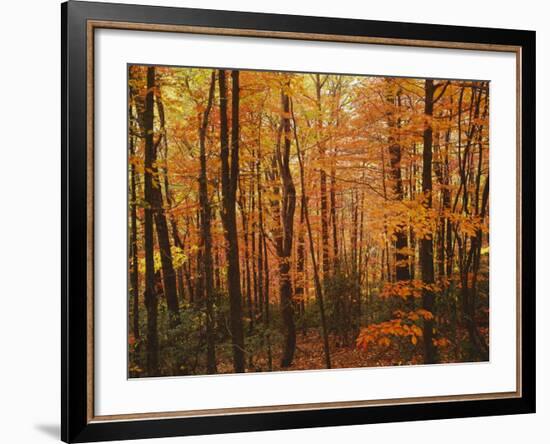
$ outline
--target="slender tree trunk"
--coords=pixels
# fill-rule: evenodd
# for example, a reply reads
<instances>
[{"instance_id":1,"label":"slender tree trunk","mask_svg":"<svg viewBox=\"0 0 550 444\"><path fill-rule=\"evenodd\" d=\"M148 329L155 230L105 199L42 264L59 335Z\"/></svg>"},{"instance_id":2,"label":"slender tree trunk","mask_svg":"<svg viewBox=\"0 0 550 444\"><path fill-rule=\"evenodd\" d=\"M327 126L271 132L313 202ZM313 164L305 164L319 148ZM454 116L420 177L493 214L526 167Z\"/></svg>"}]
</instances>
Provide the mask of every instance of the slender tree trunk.
<instances>
[{"instance_id":1,"label":"slender tree trunk","mask_svg":"<svg viewBox=\"0 0 550 444\"><path fill-rule=\"evenodd\" d=\"M270 299L269 295L270 289L270 278L266 236L262 234L263 246L263 252L264 258L263 262L264 268L264 275L265 279L264 288L265 294L264 298L265 304L265 315L266 337L267 346L268 362L268 368L271 372L273 367L272 358L271 336L270 327Z\"/></svg>"},{"instance_id":2,"label":"slender tree trunk","mask_svg":"<svg viewBox=\"0 0 550 444\"><path fill-rule=\"evenodd\" d=\"M258 214L258 244L257 265L258 275L257 279L258 283L258 295L259 303L258 305L260 320L263 318L265 293L264 292L264 257L263 246L265 241L264 236L263 209L261 183L260 164L261 154L260 147L258 147L258 159L256 162L256 179Z\"/></svg>"},{"instance_id":3,"label":"slender tree trunk","mask_svg":"<svg viewBox=\"0 0 550 444\"><path fill-rule=\"evenodd\" d=\"M147 90L143 115L143 132L145 139L144 174L144 196L146 204L144 211L145 276L145 303L147 311L147 376L158 376L159 368L158 331L157 332L158 302L155 285L154 252L153 205L154 205L152 167L155 157L155 152L153 136L155 71L155 67L147 67Z\"/></svg>"},{"instance_id":4,"label":"slender tree trunk","mask_svg":"<svg viewBox=\"0 0 550 444\"><path fill-rule=\"evenodd\" d=\"M252 291L253 295L252 308L252 319L256 320L257 313L259 305L258 282L258 271L256 267L257 261L257 224L255 192L256 188L254 181L255 177L255 166L253 163L251 166L252 177L250 183L250 187L249 191L250 197L250 203L252 219L251 236L251 261L252 271L251 269L252 277ZM255 154L253 151L253 157Z\"/></svg>"},{"instance_id":5,"label":"slender tree trunk","mask_svg":"<svg viewBox=\"0 0 550 444\"><path fill-rule=\"evenodd\" d=\"M444 277L445 273L445 218L442 211L440 214L436 229L436 253L437 277L440 281ZM440 141L441 136L439 132L436 132L434 145L433 146L433 151L436 158L433 167L434 172L441 187L441 198L440 205L445 211L445 182L442 158L442 147Z\"/></svg>"},{"instance_id":6,"label":"slender tree trunk","mask_svg":"<svg viewBox=\"0 0 550 444\"><path fill-rule=\"evenodd\" d=\"M203 300L204 293L204 289L203 262L203 250L199 248L196 250L195 265L195 271L194 275L195 277L194 290L193 304L200 304ZM200 215L200 209L197 209L196 224L197 231L201 232L200 231L201 220Z\"/></svg>"},{"instance_id":7,"label":"slender tree trunk","mask_svg":"<svg viewBox=\"0 0 550 444\"><path fill-rule=\"evenodd\" d=\"M357 295L356 295L358 307L358 325L361 326L362 310L362 291L363 275L363 271L364 229L364 195L361 191L359 217L359 237L358 268L356 288ZM367 267L366 263L365 265L366 269ZM368 287L367 289L367 295L368 293Z\"/></svg>"},{"instance_id":8,"label":"slender tree trunk","mask_svg":"<svg viewBox=\"0 0 550 444\"><path fill-rule=\"evenodd\" d=\"M260 302L260 313L265 326L265 339L267 347L267 358L268 370L272 371L273 366L272 359L272 355L270 331L269 287L270 280L266 238L265 234L263 205L260 162L261 156L261 149L259 144L258 149L258 159L256 164L257 186L258 201L259 227L258 262L259 277L258 275L258 287Z\"/></svg>"},{"instance_id":9,"label":"slender tree trunk","mask_svg":"<svg viewBox=\"0 0 550 444\"><path fill-rule=\"evenodd\" d=\"M130 273L131 295L133 306L133 310L132 331L137 344L139 342L140 337L139 318L139 275L138 252L137 229L137 185L136 176L137 174L134 161L132 162L130 172L130 191L131 195L130 200L130 218L131 224L130 247L130 258L131 268ZM129 150L132 157L135 155L135 139L133 135L129 136ZM132 122L133 118L131 104L129 107L129 121Z\"/></svg>"},{"instance_id":10,"label":"slender tree trunk","mask_svg":"<svg viewBox=\"0 0 550 444\"><path fill-rule=\"evenodd\" d=\"M175 248L176 246L179 250L183 251L183 242L182 242L178 232L178 225L174 217L171 213L169 219L170 228ZM183 268L180 266L175 269L176 276L177 294L182 303L185 299L185 295L183 272ZM165 168L164 179L164 185L167 203L170 210L173 206L173 199L169 183L167 170ZM167 144L166 147L166 162L168 161L167 152Z\"/></svg>"},{"instance_id":11,"label":"slender tree trunk","mask_svg":"<svg viewBox=\"0 0 550 444\"><path fill-rule=\"evenodd\" d=\"M324 303L323 290L319 276L312 231L307 203L307 198L304 175L304 168L299 140L297 134L296 123L293 108L291 110L291 114L293 122L294 134L299 165L300 175L300 181L302 192L302 200L301 204L304 209L304 214L309 240L309 247L312 264L317 302L318 302L321 320L325 365L327 369L331 369L331 360L327 326Z\"/></svg>"},{"instance_id":12,"label":"slender tree trunk","mask_svg":"<svg viewBox=\"0 0 550 444\"><path fill-rule=\"evenodd\" d=\"M177 294L176 276L174 271L166 217L163 206L163 200L159 182L153 184L152 196L153 202L154 219L161 261L162 277L163 286L168 309L170 313L170 322L171 326L179 324L179 306ZM151 168L153 175L158 182L158 170L154 163Z\"/></svg>"},{"instance_id":13,"label":"slender tree trunk","mask_svg":"<svg viewBox=\"0 0 550 444\"><path fill-rule=\"evenodd\" d=\"M249 240L250 238L248 213L246 209L246 201L243 189L244 187L241 182L240 188L241 192L240 194L239 205L241 216L241 223L243 232L244 248L244 256L243 260L244 266L244 281L245 293L248 315L249 321L248 328L249 334L253 333L254 323L253 307L251 289L250 260Z\"/></svg>"},{"instance_id":14,"label":"slender tree trunk","mask_svg":"<svg viewBox=\"0 0 550 444\"><path fill-rule=\"evenodd\" d=\"M329 244L329 228L327 188L327 176L323 164L320 165L320 199L321 223L322 253L322 268L324 285L327 285L330 271ZM323 139L323 127L322 104L322 89L326 79L322 80L319 74L315 75L317 113L316 121L317 141L320 161L323 162L325 155L325 143Z\"/></svg>"},{"instance_id":15,"label":"slender tree trunk","mask_svg":"<svg viewBox=\"0 0 550 444\"><path fill-rule=\"evenodd\" d=\"M305 257L305 250L304 229L305 219L303 202L300 207L300 219L298 235L298 242L296 254L296 272L295 295L300 311L301 321L303 330L305 331Z\"/></svg>"},{"instance_id":16,"label":"slender tree trunk","mask_svg":"<svg viewBox=\"0 0 550 444\"><path fill-rule=\"evenodd\" d=\"M294 311L292 297L292 289L290 273L291 267L291 257L293 241L293 230L296 199L295 187L292 179L290 167L290 149L291 145L289 96L287 92L283 90L281 99L283 115L281 120L283 140L282 146L278 145L276 154L282 186L282 201L280 214L282 227L281 233L277 238L277 251L279 258L279 271L280 293L281 313L285 329L284 334L283 349L281 359L281 368L289 367L292 363L294 356L296 344L296 332L294 320ZM289 80L286 87L290 86Z\"/></svg>"},{"instance_id":17,"label":"slender tree trunk","mask_svg":"<svg viewBox=\"0 0 550 444\"><path fill-rule=\"evenodd\" d=\"M404 197L401 167L401 157L402 159L401 146L398 137L395 133L400 127L399 118L395 118L393 107L396 101L399 108L400 101L399 97L391 93L388 99L392 106L392 111L388 113L388 124L390 131L390 135L388 139L390 163L390 173L393 183L393 199L402 203ZM410 280L410 274L408 262L409 258L407 250L408 246L406 227L401 225L397 227L395 234L396 262L395 266L396 272L396 281L406 281ZM414 299L409 299L409 305L414 306Z\"/></svg>"},{"instance_id":18,"label":"slender tree trunk","mask_svg":"<svg viewBox=\"0 0 550 444\"><path fill-rule=\"evenodd\" d=\"M330 179L330 208L331 214L330 214L332 229L332 236L333 258L333 270L337 271L339 267L339 254L337 232L337 221L336 198L336 172L334 166L331 170Z\"/></svg>"},{"instance_id":19,"label":"slender tree trunk","mask_svg":"<svg viewBox=\"0 0 550 444\"><path fill-rule=\"evenodd\" d=\"M164 114L162 103L156 90L157 86L154 78L153 89L153 93L158 109L161 128L162 129L157 141L153 142L152 151L151 174L152 178L151 201L161 261L163 287L168 309L170 314L170 325L175 327L179 322L179 305L178 301L176 280L171 251L168 229L161 188L160 174L157 164L157 156L158 148L161 142L166 136L164 129Z\"/></svg>"},{"instance_id":20,"label":"slender tree trunk","mask_svg":"<svg viewBox=\"0 0 550 444\"><path fill-rule=\"evenodd\" d=\"M202 267L204 282L206 305L207 352L207 373L212 374L217 373L215 346L215 336L214 332L215 318L213 306L214 306L213 262L212 255L211 222L211 209L208 194L208 184L206 160L206 133L208 126L209 116L212 106L215 87L215 72L212 71L207 105L202 117L199 137L200 153L199 199L201 210L201 243L204 250L202 263Z\"/></svg>"},{"instance_id":21,"label":"slender tree trunk","mask_svg":"<svg viewBox=\"0 0 550 444\"><path fill-rule=\"evenodd\" d=\"M410 188L409 192L410 196L410 200L412 201L416 198L417 190L417 163L416 165L417 148L416 143L413 143L412 149L413 157L411 161L410 174ZM412 260L410 262L410 275L411 279L416 279L416 250L417 244L416 235L413 228L412 223L409 230L410 247L413 254Z\"/></svg>"},{"instance_id":22,"label":"slender tree trunk","mask_svg":"<svg viewBox=\"0 0 550 444\"><path fill-rule=\"evenodd\" d=\"M425 124L423 136L423 163L422 190L424 194L425 202L425 207L429 210L432 206L432 146L433 132L431 119L433 114L434 93L435 89L433 80L427 79L425 82ZM435 295L432 288L434 283L433 240L431 236L425 237L420 240L420 260L422 279L424 286L422 294L422 301L423 309L433 314ZM429 319L424 319L423 331L424 351L424 363L429 364L435 363L437 359L436 352L433 342L434 321L433 317Z\"/></svg>"},{"instance_id":23,"label":"slender tree trunk","mask_svg":"<svg viewBox=\"0 0 550 444\"><path fill-rule=\"evenodd\" d=\"M356 188L351 195L351 217L352 223L350 244L351 268L352 283L353 287L347 309L344 327L345 334L344 339L345 344L349 344L348 331L350 328L354 337L357 332L358 322L360 318L359 289L359 281L358 276L360 275L359 260L360 255L359 236L359 194Z\"/></svg>"},{"instance_id":24,"label":"slender tree trunk","mask_svg":"<svg viewBox=\"0 0 550 444\"><path fill-rule=\"evenodd\" d=\"M236 193L239 171L239 71L233 70L231 74L232 80L232 120L231 143L231 165L229 161L229 139L228 135L227 98L226 75L225 70L219 70L220 109L221 173L223 206L222 217L227 247L228 268L227 273L230 304L230 311L234 372L241 373L245 371L244 342L242 315L242 302L236 216Z\"/></svg>"}]
</instances>

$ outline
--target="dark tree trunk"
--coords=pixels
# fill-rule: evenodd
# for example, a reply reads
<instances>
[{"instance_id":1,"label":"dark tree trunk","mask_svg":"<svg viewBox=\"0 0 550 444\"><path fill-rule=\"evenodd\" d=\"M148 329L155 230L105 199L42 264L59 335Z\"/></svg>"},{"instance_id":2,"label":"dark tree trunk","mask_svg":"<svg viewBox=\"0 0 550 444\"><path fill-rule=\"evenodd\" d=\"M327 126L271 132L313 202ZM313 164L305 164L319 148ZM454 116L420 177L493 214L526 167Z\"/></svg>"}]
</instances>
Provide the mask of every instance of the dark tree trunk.
<instances>
[{"instance_id":1,"label":"dark tree trunk","mask_svg":"<svg viewBox=\"0 0 550 444\"><path fill-rule=\"evenodd\" d=\"M427 79L425 82L425 124L423 136L423 163L422 190L424 194L426 209L432 208L432 153L433 131L431 119L433 115L434 93L435 89L433 80ZM431 313L433 312L435 297L432 287L434 283L433 240L431 236L420 239L420 260L422 280L424 285L422 296L422 303L423 309ZM436 351L433 342L433 336L434 322L433 317L429 319L424 319L423 331L424 351L424 363L431 364L437 361Z\"/></svg>"},{"instance_id":2,"label":"dark tree trunk","mask_svg":"<svg viewBox=\"0 0 550 444\"><path fill-rule=\"evenodd\" d=\"M208 193L208 183L206 161L206 133L208 126L209 115L211 110L215 88L215 71L212 72L207 105L202 117L199 137L200 153L199 199L201 210L201 241L204 251L202 259L206 305L207 352L207 374L213 374L217 372L215 348L215 340L214 329L215 319L213 306L214 300L213 267L211 229L211 211Z\"/></svg>"},{"instance_id":3,"label":"dark tree trunk","mask_svg":"<svg viewBox=\"0 0 550 444\"><path fill-rule=\"evenodd\" d=\"M147 67L147 88L143 116L143 133L145 138L144 175L144 196L146 204L144 211L145 276L145 302L147 313L147 376L158 376L159 368L159 359L157 322L158 314L158 300L155 286L154 253L153 207L154 205L152 167L155 157L155 150L153 137L154 101L155 67Z\"/></svg>"},{"instance_id":4,"label":"dark tree trunk","mask_svg":"<svg viewBox=\"0 0 550 444\"><path fill-rule=\"evenodd\" d=\"M435 248L436 252L436 258L435 262L437 270L437 278L440 279L444 277L445 273L445 218L441 211L436 228L436 244ZM436 132L433 147L433 152L435 156L435 160L433 163L433 169L439 183L442 187L440 194L441 194L441 207L445 210L445 183L442 158L442 148L440 141L441 136L440 132Z\"/></svg>"},{"instance_id":5,"label":"dark tree trunk","mask_svg":"<svg viewBox=\"0 0 550 444\"><path fill-rule=\"evenodd\" d=\"M236 216L236 193L239 171L239 71L232 70L232 120L231 143L231 166L229 160L229 142L228 131L226 72L219 69L220 111L221 173L223 205L222 218L227 247L228 268L227 272L230 307L231 327L234 371L238 373L244 372L245 368L243 324L242 319L242 302Z\"/></svg>"},{"instance_id":6,"label":"dark tree trunk","mask_svg":"<svg viewBox=\"0 0 550 444\"><path fill-rule=\"evenodd\" d=\"M263 253L264 235L263 212L261 185L260 163L261 155L260 147L258 147L258 159L256 162L256 181L258 208L258 243L257 266L258 274L257 278L258 284L258 297L259 301L258 308L260 320L263 318L264 306L264 270Z\"/></svg>"},{"instance_id":7,"label":"dark tree trunk","mask_svg":"<svg viewBox=\"0 0 550 444\"><path fill-rule=\"evenodd\" d=\"M399 92L395 93L388 91L387 100L390 110L387 114L388 126L390 133L388 139L390 166L390 174L393 186L393 199L402 202L404 197L401 163L402 154L398 131L400 126L400 118L395 116L395 110L400 108L400 101ZM410 275L409 264L407 231L405 226L398 226L395 232L395 247L396 251L395 262L395 273L396 281L406 281L410 280ZM409 297L408 304L412 310L414 307L414 299ZM392 87L391 81L388 80L391 89Z\"/></svg>"},{"instance_id":8,"label":"dark tree trunk","mask_svg":"<svg viewBox=\"0 0 550 444\"><path fill-rule=\"evenodd\" d=\"M417 163L416 165L417 148L416 143L413 143L412 150L413 155L411 160L410 175L410 188L409 192L410 196L410 200L413 201L416 197L417 191ZM409 271L411 279L416 279L416 249L417 243L416 236L412 224L409 229L409 234L410 246L413 256L410 262L410 266Z\"/></svg>"},{"instance_id":9,"label":"dark tree trunk","mask_svg":"<svg viewBox=\"0 0 550 444\"><path fill-rule=\"evenodd\" d=\"M244 279L245 295L249 321L248 328L249 334L252 333L254 326L254 321L252 297L251 286L250 259L250 251L249 246L250 232L248 214L246 207L246 200L243 189L244 185L241 183L239 187L241 191L239 202L239 207L241 215L241 223L243 231L244 249L244 256L243 260L244 268Z\"/></svg>"},{"instance_id":10,"label":"dark tree trunk","mask_svg":"<svg viewBox=\"0 0 550 444\"><path fill-rule=\"evenodd\" d=\"M362 310L362 293L363 271L363 258L364 220L364 195L362 191L360 196L359 223L359 238L358 261L358 270L356 278L357 282L356 285L356 296L358 312L358 325L361 326ZM366 285L367 289L366 288L368 295L368 285ZM367 268L367 265L364 267ZM368 277L367 282L368 284Z\"/></svg>"},{"instance_id":11,"label":"dark tree trunk","mask_svg":"<svg viewBox=\"0 0 550 444\"><path fill-rule=\"evenodd\" d=\"M176 273L177 293L179 298L182 303L185 301L185 296L184 273L183 266L176 267ZM178 230L178 226L176 221L174 217L170 217L170 226L172 233L172 237L174 241L174 245L181 251L183 251L184 247L183 243L179 235ZM169 202L169 206L172 207L172 202Z\"/></svg>"},{"instance_id":12,"label":"dark tree trunk","mask_svg":"<svg viewBox=\"0 0 550 444\"><path fill-rule=\"evenodd\" d=\"M168 309L170 314L170 325L175 327L179 322L179 306L177 292L176 278L172 259L167 222L163 206L163 201L159 182L153 184L152 197L152 201L157 238L159 246L161 262L162 276L162 281ZM151 170L154 177L158 180L158 170L153 162Z\"/></svg>"},{"instance_id":13,"label":"dark tree trunk","mask_svg":"<svg viewBox=\"0 0 550 444\"><path fill-rule=\"evenodd\" d=\"M406 281L410 280L409 260L408 249L408 242L406 228L405 226L400 226L395 233L396 238L395 242L396 254L396 281ZM401 169L401 148L399 144L394 142L389 146L390 158L391 172L394 182L394 196L396 200L401 201L403 200L403 191Z\"/></svg>"},{"instance_id":14,"label":"dark tree trunk","mask_svg":"<svg viewBox=\"0 0 550 444\"><path fill-rule=\"evenodd\" d=\"M264 286L265 317L266 333L267 350L268 360L268 368L271 372L273 367L272 358L271 335L270 332L270 299L269 295L270 289L270 278L266 236L262 235L263 262L264 270L264 275L265 279Z\"/></svg>"},{"instance_id":15,"label":"dark tree trunk","mask_svg":"<svg viewBox=\"0 0 550 444\"><path fill-rule=\"evenodd\" d=\"M304 209L304 205L301 203L300 212L300 219L298 235L298 242L296 254L296 272L295 291L295 295L302 319L302 325L305 321L304 315L305 299L305 251L304 228L305 220ZM305 329L304 324L303 327Z\"/></svg>"},{"instance_id":16,"label":"dark tree trunk","mask_svg":"<svg viewBox=\"0 0 550 444\"><path fill-rule=\"evenodd\" d=\"M282 200L280 213L281 217L282 229L280 234L277 238L277 251L279 258L279 270L280 292L281 313L285 329L282 355L281 360L281 367L289 367L292 363L294 356L296 344L296 334L292 296L292 289L290 273L291 265L291 257L293 241L293 229L296 198L295 187L292 179L290 167L290 150L291 144L289 95L283 91L282 100L283 117L281 121L283 140L282 146L278 145L276 153L282 185Z\"/></svg>"},{"instance_id":17,"label":"dark tree trunk","mask_svg":"<svg viewBox=\"0 0 550 444\"><path fill-rule=\"evenodd\" d=\"M327 176L322 164L320 170L320 196L321 228L322 250L322 268L324 285L327 286L330 270L329 247L329 227L327 188ZM322 82L320 75L316 74L315 79L317 111L316 125L317 133L317 141L320 161L323 161L325 154L325 143L323 139L322 94L322 89L327 77Z\"/></svg>"},{"instance_id":18,"label":"dark tree trunk","mask_svg":"<svg viewBox=\"0 0 550 444\"><path fill-rule=\"evenodd\" d=\"M169 148L165 124L165 114L163 101L159 90L156 98L157 100L157 105L161 127L161 133L164 149L164 156L163 177L166 200L169 212L168 219L174 245L182 250L183 246L178 233L177 223L171 211L173 205L173 201L168 174L168 164ZM176 293L179 299L184 300L183 277L183 273L181 267L175 270L176 278ZM160 139L158 143L160 144Z\"/></svg>"},{"instance_id":19,"label":"dark tree trunk","mask_svg":"<svg viewBox=\"0 0 550 444\"><path fill-rule=\"evenodd\" d=\"M336 173L334 168L332 168L330 178L330 208L331 214L330 214L332 229L333 263L333 269L334 271L338 270L339 264L339 255L337 233L337 225L336 196Z\"/></svg>"},{"instance_id":20,"label":"dark tree trunk","mask_svg":"<svg viewBox=\"0 0 550 444\"><path fill-rule=\"evenodd\" d=\"M253 307L251 316L256 320L257 313L259 305L258 282L258 271L256 267L257 251L257 225L255 192L256 188L254 180L255 178L255 164L251 164L251 177L249 193L250 193L250 202L252 218L251 231L251 258L252 290L252 307ZM255 156L254 150L251 155Z\"/></svg>"},{"instance_id":21,"label":"dark tree trunk","mask_svg":"<svg viewBox=\"0 0 550 444\"><path fill-rule=\"evenodd\" d=\"M343 326L344 334L343 340L345 345L349 345L349 340L348 333L351 329L352 336L356 336L359 318L360 314L358 302L358 276L360 272L358 259L360 255L359 242L359 198L357 189L354 189L351 194L351 218L352 224L350 240L351 272L353 289L350 295L350 299L345 310L344 322Z\"/></svg>"},{"instance_id":22,"label":"dark tree trunk","mask_svg":"<svg viewBox=\"0 0 550 444\"><path fill-rule=\"evenodd\" d=\"M261 149L259 144L258 149L258 159L256 165L258 204L259 224L258 265L258 288L260 303L260 313L265 325L265 339L267 347L267 358L268 370L272 372L272 356L270 332L269 287L269 269L266 238L264 228L262 188L261 181L260 161L261 157Z\"/></svg>"},{"instance_id":23,"label":"dark tree trunk","mask_svg":"<svg viewBox=\"0 0 550 444\"><path fill-rule=\"evenodd\" d=\"M162 132L159 137L153 148L153 160L151 168L153 179L152 196L152 200L157 238L159 246L161 261L163 287L168 309L170 314L170 325L175 327L179 322L179 306L177 292L176 275L174 270L167 222L161 188L160 176L156 161L158 148L162 139L167 136ZM161 127L164 132L164 116L163 107L159 97L157 96L156 101L161 123Z\"/></svg>"},{"instance_id":24,"label":"dark tree trunk","mask_svg":"<svg viewBox=\"0 0 550 444\"><path fill-rule=\"evenodd\" d=\"M200 249L196 249L195 265L194 282L194 294L192 302L195 304L200 304L203 299L204 293L204 279L202 267L203 261L203 250L199 248ZM196 229L200 232L201 219L200 214L200 209L197 209L196 222Z\"/></svg>"}]
</instances>

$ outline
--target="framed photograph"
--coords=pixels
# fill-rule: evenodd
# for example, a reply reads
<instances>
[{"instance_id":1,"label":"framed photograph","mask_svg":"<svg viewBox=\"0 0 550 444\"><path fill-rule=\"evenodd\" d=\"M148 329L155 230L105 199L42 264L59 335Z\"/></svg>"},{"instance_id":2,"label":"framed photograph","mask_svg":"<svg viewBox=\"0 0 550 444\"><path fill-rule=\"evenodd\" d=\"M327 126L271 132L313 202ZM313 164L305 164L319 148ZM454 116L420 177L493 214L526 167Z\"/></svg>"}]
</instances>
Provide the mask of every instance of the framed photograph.
<instances>
[{"instance_id":1,"label":"framed photograph","mask_svg":"<svg viewBox=\"0 0 550 444\"><path fill-rule=\"evenodd\" d=\"M62 440L82 442L525 413L535 412L535 32L526 31L68 1L62 5L62 254Z\"/></svg>"}]
</instances>

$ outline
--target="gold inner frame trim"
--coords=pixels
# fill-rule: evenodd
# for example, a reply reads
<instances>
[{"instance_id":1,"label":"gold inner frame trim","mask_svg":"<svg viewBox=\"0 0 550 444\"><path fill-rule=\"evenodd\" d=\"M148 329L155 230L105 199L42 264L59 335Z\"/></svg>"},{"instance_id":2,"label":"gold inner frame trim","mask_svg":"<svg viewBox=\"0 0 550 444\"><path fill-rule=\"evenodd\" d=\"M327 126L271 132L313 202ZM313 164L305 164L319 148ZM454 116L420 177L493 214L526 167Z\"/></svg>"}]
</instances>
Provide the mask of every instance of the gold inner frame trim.
<instances>
[{"instance_id":1,"label":"gold inner frame trim","mask_svg":"<svg viewBox=\"0 0 550 444\"><path fill-rule=\"evenodd\" d=\"M522 113L521 104L521 84L522 51L521 46L474 43L337 35L243 29L205 27L195 26L154 24L93 20L87 20L87 277L87 423L153 419L178 418L295 411L413 404L518 398L522 396L521 300L521 257L522 253L521 232L522 221L521 208L522 195L521 190L521 145L522 141L521 132ZM137 31L168 32L244 37L269 38L347 43L354 43L429 48L455 49L515 53L516 59L516 246L516 392L506 392L441 396L431 396L373 400L314 403L245 407L240 407L162 412L150 412L96 416L94 412L94 279L94 71L94 31L101 28Z\"/></svg>"}]
</instances>

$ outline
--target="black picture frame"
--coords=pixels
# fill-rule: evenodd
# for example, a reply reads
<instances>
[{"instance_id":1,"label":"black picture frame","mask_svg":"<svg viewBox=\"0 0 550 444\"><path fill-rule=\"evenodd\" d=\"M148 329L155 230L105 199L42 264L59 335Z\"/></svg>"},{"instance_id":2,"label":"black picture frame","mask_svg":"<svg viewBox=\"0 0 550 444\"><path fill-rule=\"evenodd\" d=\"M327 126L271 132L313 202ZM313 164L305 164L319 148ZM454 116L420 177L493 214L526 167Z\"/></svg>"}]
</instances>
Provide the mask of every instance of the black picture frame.
<instances>
[{"instance_id":1,"label":"black picture frame","mask_svg":"<svg viewBox=\"0 0 550 444\"><path fill-rule=\"evenodd\" d=\"M64 442L83 442L299 428L530 413L535 412L535 115L535 31L526 31L299 16L69 1L61 5L62 101L62 276L62 388L61 435ZM521 319L521 395L509 398L398 404L355 407L206 416L108 421L94 421L89 414L89 376L92 371L88 358L88 345L93 329L88 328L92 321L86 296L89 282L88 216L88 194L87 121L89 114L87 103L87 24L89 20L266 31L338 36L348 36L420 41L457 42L491 45L512 45L521 48L521 112L526 118L521 119L520 161L521 199Z\"/></svg>"}]
</instances>

